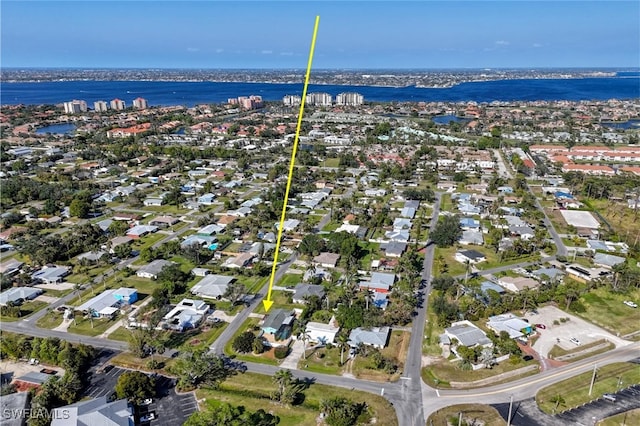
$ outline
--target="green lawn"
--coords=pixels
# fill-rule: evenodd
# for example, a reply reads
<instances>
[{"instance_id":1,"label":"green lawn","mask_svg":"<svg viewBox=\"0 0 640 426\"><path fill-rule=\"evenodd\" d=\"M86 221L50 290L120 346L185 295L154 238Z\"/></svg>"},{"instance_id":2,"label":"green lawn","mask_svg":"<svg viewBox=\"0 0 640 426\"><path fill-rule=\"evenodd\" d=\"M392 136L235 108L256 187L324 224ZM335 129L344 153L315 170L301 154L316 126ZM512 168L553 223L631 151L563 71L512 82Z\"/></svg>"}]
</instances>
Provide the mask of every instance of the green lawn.
<instances>
[{"instance_id":1,"label":"green lawn","mask_svg":"<svg viewBox=\"0 0 640 426\"><path fill-rule=\"evenodd\" d=\"M536 360L526 361L518 358L516 364L510 360L506 360L502 362L490 369L483 368L475 371L464 371L458 368L458 363L447 360L442 360L423 369L422 374L423 380L429 385L433 387L450 388L450 382L472 382L495 376L499 374L515 370L524 367L537 364ZM521 378L520 376L511 379ZM528 373L529 375L534 373Z\"/></svg>"},{"instance_id":2,"label":"green lawn","mask_svg":"<svg viewBox=\"0 0 640 426\"><path fill-rule=\"evenodd\" d=\"M597 426L613 426L628 425L628 426L640 424L640 409L630 410L630 411L613 416L607 418L597 423Z\"/></svg>"},{"instance_id":3,"label":"green lawn","mask_svg":"<svg viewBox=\"0 0 640 426\"><path fill-rule=\"evenodd\" d=\"M283 287L294 287L301 282L303 278L303 274L290 274L288 273L284 275L284 276L277 285Z\"/></svg>"},{"instance_id":4,"label":"green lawn","mask_svg":"<svg viewBox=\"0 0 640 426\"><path fill-rule=\"evenodd\" d=\"M86 318L81 318L78 314L75 321L71 323L67 331L70 333L95 337L105 332L108 328L112 326L120 320L117 316L114 320L104 319L99 319L97 318L93 319L93 328L90 320Z\"/></svg>"},{"instance_id":5,"label":"green lawn","mask_svg":"<svg viewBox=\"0 0 640 426\"><path fill-rule=\"evenodd\" d=\"M610 331L615 334L620 333L621 336L640 330L640 309L634 309L624 304L623 301L630 300L640 303L640 289L636 289L627 294L621 294L613 293L605 288L598 288L583 295L580 300L585 309L585 312L571 312L589 321Z\"/></svg>"},{"instance_id":6,"label":"green lawn","mask_svg":"<svg viewBox=\"0 0 640 426\"><path fill-rule=\"evenodd\" d=\"M424 336L422 351L424 355L439 356L442 354L442 350L439 344L439 336L444 333L444 327L439 326L437 322L437 316L432 311L432 309L427 309L427 320L425 326ZM432 298L437 294L435 289L431 296Z\"/></svg>"},{"instance_id":7,"label":"green lawn","mask_svg":"<svg viewBox=\"0 0 640 426\"><path fill-rule=\"evenodd\" d=\"M490 406L478 404L461 404L459 405L452 405L439 410L431 414L427 420L427 425L439 425L456 424L460 413L462 412L463 418L467 425L480 424L495 426L507 425L505 421L500 415L496 409Z\"/></svg>"},{"instance_id":8,"label":"green lawn","mask_svg":"<svg viewBox=\"0 0 640 426\"><path fill-rule=\"evenodd\" d=\"M329 221L321 231L330 232L334 231L339 228L342 224L335 221Z\"/></svg>"},{"instance_id":9,"label":"green lawn","mask_svg":"<svg viewBox=\"0 0 640 426\"><path fill-rule=\"evenodd\" d=\"M224 353L227 355L239 360L243 361L260 363L272 365L279 365L279 361L272 357L273 350L266 352L260 355L255 355L251 353L247 354L243 354L235 352L232 347L232 343L236 337L244 332L249 330L255 333L254 329L259 322L259 318L248 318L228 342L224 348Z\"/></svg>"},{"instance_id":10,"label":"green lawn","mask_svg":"<svg viewBox=\"0 0 640 426\"><path fill-rule=\"evenodd\" d=\"M607 344L606 348L594 350L587 353L583 355L563 360L567 362L572 362L604 352L615 348L615 345L605 339L601 339L594 342L576 347L569 350L566 350L555 344L549 352L548 357L554 359L562 356L571 354L581 352L586 350L603 344Z\"/></svg>"},{"instance_id":11,"label":"green lawn","mask_svg":"<svg viewBox=\"0 0 640 426\"><path fill-rule=\"evenodd\" d=\"M134 241L133 244L134 249L142 250L142 249L150 247L167 236L168 235L157 232L146 236L140 239Z\"/></svg>"},{"instance_id":12,"label":"green lawn","mask_svg":"<svg viewBox=\"0 0 640 426\"><path fill-rule=\"evenodd\" d=\"M640 383L640 369L637 364L629 363L615 363L599 367L597 371L596 378L591 397L588 394L593 372L590 371L541 389L536 396L536 401L540 409L547 413L560 412L576 407L600 397L605 393L614 393L619 389L618 384L620 383L622 389L632 384ZM560 394L564 401L559 404L556 410L556 403L553 398Z\"/></svg>"},{"instance_id":13,"label":"green lawn","mask_svg":"<svg viewBox=\"0 0 640 426\"><path fill-rule=\"evenodd\" d=\"M131 331L122 326L121 326L108 336L108 339L120 341L127 342L131 333Z\"/></svg>"},{"instance_id":14,"label":"green lawn","mask_svg":"<svg viewBox=\"0 0 640 426\"><path fill-rule=\"evenodd\" d=\"M376 424L387 426L394 426L398 424L395 412L392 406L381 396L363 392L317 384L313 384L304 391L304 401L299 405L289 407L278 404L270 400L270 395L276 388L270 376L261 375L252 373L245 373L233 377L222 383L218 389L200 389L196 391L196 398L204 401L205 410L215 410L221 401L235 405L241 405L252 411L262 409L272 413L280 418L279 426L316 426L321 401L330 397L344 397L358 403L365 402L376 420Z\"/></svg>"},{"instance_id":15,"label":"green lawn","mask_svg":"<svg viewBox=\"0 0 640 426\"><path fill-rule=\"evenodd\" d=\"M20 317L16 317L0 316L0 323L4 321L5 322L13 322L21 320L38 311L46 307L49 304L44 302L38 301L29 301L20 305L20 309L21 315Z\"/></svg>"},{"instance_id":16,"label":"green lawn","mask_svg":"<svg viewBox=\"0 0 640 426\"><path fill-rule=\"evenodd\" d=\"M325 167L339 167L339 163L340 159L338 158L327 158L322 162L322 166Z\"/></svg>"},{"instance_id":17,"label":"green lawn","mask_svg":"<svg viewBox=\"0 0 640 426\"><path fill-rule=\"evenodd\" d=\"M36 322L36 325L41 328L51 329L61 325L63 318L63 313L55 311L50 311Z\"/></svg>"},{"instance_id":18,"label":"green lawn","mask_svg":"<svg viewBox=\"0 0 640 426\"><path fill-rule=\"evenodd\" d=\"M271 309L277 308L282 309L288 310L292 310L295 308L302 308L305 306L297 304L288 303L288 296L294 294L286 291L273 290L271 299L274 303ZM264 304L260 304L256 309L255 312L259 314L265 314L266 312L264 309Z\"/></svg>"},{"instance_id":19,"label":"green lawn","mask_svg":"<svg viewBox=\"0 0 640 426\"><path fill-rule=\"evenodd\" d=\"M340 350L337 346L332 346L331 349L324 347L318 349L307 346L306 359L300 359L298 366L299 369L324 374L342 375L344 367L340 365ZM346 361L348 357L348 349L345 349L343 359Z\"/></svg>"}]
</instances>

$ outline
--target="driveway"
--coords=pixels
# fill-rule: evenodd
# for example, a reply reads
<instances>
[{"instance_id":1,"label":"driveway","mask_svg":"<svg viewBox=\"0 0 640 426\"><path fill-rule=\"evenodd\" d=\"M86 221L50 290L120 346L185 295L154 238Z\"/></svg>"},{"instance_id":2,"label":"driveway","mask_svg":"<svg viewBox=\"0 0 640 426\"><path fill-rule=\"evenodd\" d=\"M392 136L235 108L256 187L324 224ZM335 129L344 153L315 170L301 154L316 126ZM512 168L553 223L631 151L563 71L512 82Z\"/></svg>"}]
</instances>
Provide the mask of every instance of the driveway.
<instances>
[{"instance_id":1,"label":"driveway","mask_svg":"<svg viewBox=\"0 0 640 426\"><path fill-rule=\"evenodd\" d=\"M540 323L544 324L548 328L544 329L537 329L540 333L540 337L532 347L543 357L547 358L550 350L557 344L564 349L568 350L575 349L577 345L568 340L573 337L579 340L582 345L588 344L602 339L606 339L618 347L627 345L631 343L622 339L580 318L565 312L553 306L545 306L537 310L537 315L529 312L524 316L531 324ZM559 322L561 318L570 318L565 322ZM554 323L556 320L560 323L556 325Z\"/></svg>"}]
</instances>

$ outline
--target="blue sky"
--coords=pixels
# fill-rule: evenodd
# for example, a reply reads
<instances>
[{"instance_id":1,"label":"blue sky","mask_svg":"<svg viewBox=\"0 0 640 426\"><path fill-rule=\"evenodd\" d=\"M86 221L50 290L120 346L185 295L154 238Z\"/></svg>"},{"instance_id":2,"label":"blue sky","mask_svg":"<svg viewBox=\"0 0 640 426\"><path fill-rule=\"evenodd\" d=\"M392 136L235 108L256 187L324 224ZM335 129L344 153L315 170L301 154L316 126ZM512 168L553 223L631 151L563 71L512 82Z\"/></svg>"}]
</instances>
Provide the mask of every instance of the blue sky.
<instances>
[{"instance_id":1,"label":"blue sky","mask_svg":"<svg viewBox=\"0 0 640 426\"><path fill-rule=\"evenodd\" d=\"M0 4L1 63L3 67L276 68L305 68L315 17L321 16L313 68L420 68L579 67L640 67L640 5L638 1L457 1L324 1L320 2L234 1L49 1L3 0Z\"/></svg>"}]
</instances>

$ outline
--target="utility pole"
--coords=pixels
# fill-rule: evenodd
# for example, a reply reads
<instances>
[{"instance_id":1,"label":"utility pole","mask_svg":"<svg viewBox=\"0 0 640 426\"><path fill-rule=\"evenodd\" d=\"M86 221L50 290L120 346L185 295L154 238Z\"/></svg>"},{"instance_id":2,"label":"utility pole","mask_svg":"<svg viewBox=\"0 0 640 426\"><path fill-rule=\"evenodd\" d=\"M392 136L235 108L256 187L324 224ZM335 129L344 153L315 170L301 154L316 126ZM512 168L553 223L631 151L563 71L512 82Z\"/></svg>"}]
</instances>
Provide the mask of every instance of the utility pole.
<instances>
[{"instance_id":1,"label":"utility pole","mask_svg":"<svg viewBox=\"0 0 640 426\"><path fill-rule=\"evenodd\" d=\"M507 426L511 426L512 409L513 399L513 395L511 395L510 398L509 410L507 422Z\"/></svg>"},{"instance_id":2,"label":"utility pole","mask_svg":"<svg viewBox=\"0 0 640 426\"><path fill-rule=\"evenodd\" d=\"M591 381L588 395L591 396L592 394L593 386L595 381L597 368L597 364L594 364L594 368Z\"/></svg>"},{"instance_id":3,"label":"utility pole","mask_svg":"<svg viewBox=\"0 0 640 426\"><path fill-rule=\"evenodd\" d=\"M462 414L463 414L461 410L459 413L459 416L457 425L460 426L462 425Z\"/></svg>"}]
</instances>

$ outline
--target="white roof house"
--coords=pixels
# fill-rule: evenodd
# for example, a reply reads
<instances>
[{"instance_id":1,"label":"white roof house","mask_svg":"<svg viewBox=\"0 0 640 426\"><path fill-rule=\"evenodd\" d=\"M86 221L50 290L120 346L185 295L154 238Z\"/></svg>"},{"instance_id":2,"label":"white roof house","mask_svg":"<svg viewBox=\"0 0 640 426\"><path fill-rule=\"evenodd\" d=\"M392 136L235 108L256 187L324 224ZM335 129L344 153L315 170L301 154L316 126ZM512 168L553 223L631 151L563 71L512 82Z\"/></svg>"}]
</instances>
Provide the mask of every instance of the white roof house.
<instances>
[{"instance_id":1,"label":"white roof house","mask_svg":"<svg viewBox=\"0 0 640 426\"><path fill-rule=\"evenodd\" d=\"M349 346L356 347L361 343L366 345L373 346L380 349L384 348L388 343L391 331L390 327L376 327L369 330L358 327L358 328L352 330L349 336Z\"/></svg>"},{"instance_id":2,"label":"white roof house","mask_svg":"<svg viewBox=\"0 0 640 426\"><path fill-rule=\"evenodd\" d=\"M163 319L169 328L180 331L190 328L195 328L202 320L204 316L208 314L210 310L210 306L201 300L187 299L183 299L169 312L163 317Z\"/></svg>"},{"instance_id":3,"label":"white roof house","mask_svg":"<svg viewBox=\"0 0 640 426\"><path fill-rule=\"evenodd\" d=\"M10 302L16 303L27 300L32 300L44 291L40 289L32 287L11 287L0 294L0 306L6 306Z\"/></svg>"},{"instance_id":4,"label":"white roof house","mask_svg":"<svg viewBox=\"0 0 640 426\"><path fill-rule=\"evenodd\" d=\"M95 312L97 316L106 317L110 317L118 311L120 307L127 303L132 303L137 300L137 290L133 288L120 288L118 289L111 289L107 290L87 301L81 305L75 308L75 310L85 312Z\"/></svg>"},{"instance_id":5,"label":"white roof house","mask_svg":"<svg viewBox=\"0 0 640 426\"><path fill-rule=\"evenodd\" d=\"M339 331L340 327L336 325L334 316L327 324L316 322L308 322L306 328L306 333L309 337L309 341L320 343L332 343L335 341L335 337Z\"/></svg>"},{"instance_id":6,"label":"white roof house","mask_svg":"<svg viewBox=\"0 0 640 426\"><path fill-rule=\"evenodd\" d=\"M174 264L174 262L169 261L162 259L157 259L148 264L141 267L136 273L138 277L154 279L157 279L158 274L161 272L164 267Z\"/></svg>"},{"instance_id":7,"label":"white roof house","mask_svg":"<svg viewBox=\"0 0 640 426\"><path fill-rule=\"evenodd\" d=\"M469 347L482 346L487 347L491 347L493 344L483 331L467 320L452 323L451 327L445 329L445 334L451 339L455 339L462 345Z\"/></svg>"},{"instance_id":8,"label":"white roof house","mask_svg":"<svg viewBox=\"0 0 640 426\"><path fill-rule=\"evenodd\" d=\"M50 267L46 266L38 271L32 274L32 278L43 283L48 284L57 283L62 282L64 277L69 274L69 268L65 267L56 267L58 266Z\"/></svg>"},{"instance_id":9,"label":"white roof house","mask_svg":"<svg viewBox=\"0 0 640 426\"><path fill-rule=\"evenodd\" d=\"M200 297L220 299L226 291L228 285L236 279L233 277L213 274L209 274L191 288L191 293Z\"/></svg>"}]
</instances>

